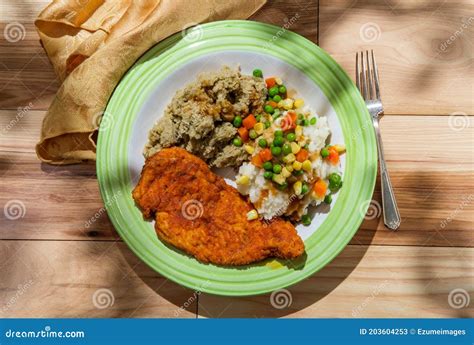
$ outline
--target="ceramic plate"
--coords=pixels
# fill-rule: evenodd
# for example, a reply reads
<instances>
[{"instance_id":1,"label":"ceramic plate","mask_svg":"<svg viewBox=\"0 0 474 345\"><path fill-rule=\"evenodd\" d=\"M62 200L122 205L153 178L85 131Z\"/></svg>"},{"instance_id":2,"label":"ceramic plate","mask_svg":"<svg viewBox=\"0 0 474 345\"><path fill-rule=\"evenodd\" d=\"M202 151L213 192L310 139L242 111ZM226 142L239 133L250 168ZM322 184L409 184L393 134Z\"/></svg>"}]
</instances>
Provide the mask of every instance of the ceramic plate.
<instances>
[{"instance_id":1,"label":"ceramic plate","mask_svg":"<svg viewBox=\"0 0 474 345\"><path fill-rule=\"evenodd\" d=\"M220 295L251 295L264 293L286 287L309 276L329 263L350 241L363 219L373 192L377 168L376 145L369 115L356 87L338 64L320 48L301 36L278 27L247 21L223 21L198 26L184 34L179 33L158 44L150 50L128 71L115 90L104 113L99 132L97 151L97 174L103 199L110 219L123 239L136 254L152 268L169 279L193 289ZM330 206L316 207L311 227L297 226L298 232L305 242L306 255L297 260L287 261L272 259L241 267L222 267L201 263L180 251L165 245L156 237L152 222L144 221L131 196L144 162L143 152L148 132L160 117L176 91L195 79L202 72L217 70L224 65L239 66L244 74L251 74L253 69L261 68L266 76L280 76L289 89L294 89L319 116L327 116L332 133L331 142L345 144L348 152L342 156L343 186ZM215 171L225 176L228 183L233 185L232 176L224 171Z\"/></svg>"}]
</instances>

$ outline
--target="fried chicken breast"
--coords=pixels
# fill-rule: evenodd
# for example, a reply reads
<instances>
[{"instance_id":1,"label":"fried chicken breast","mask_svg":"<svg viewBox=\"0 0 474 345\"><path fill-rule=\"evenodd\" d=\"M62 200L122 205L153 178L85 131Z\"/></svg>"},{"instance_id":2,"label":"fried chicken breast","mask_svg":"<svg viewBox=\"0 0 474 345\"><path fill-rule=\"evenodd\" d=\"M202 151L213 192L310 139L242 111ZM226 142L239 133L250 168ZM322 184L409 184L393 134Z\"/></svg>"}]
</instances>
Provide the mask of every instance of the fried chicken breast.
<instances>
[{"instance_id":1,"label":"fried chicken breast","mask_svg":"<svg viewBox=\"0 0 474 345\"><path fill-rule=\"evenodd\" d=\"M281 219L276 219L266 223L259 220L247 220L247 213L254 208L240 195L236 189L226 183L223 178L213 173L204 161L180 148L175 147L162 150L147 159L143 168L139 182L133 191L133 197L145 217L156 219L155 228L160 239L186 252L202 262L220 265L244 265L270 257L290 259L300 256L304 251L304 244L292 224Z\"/></svg>"}]
</instances>

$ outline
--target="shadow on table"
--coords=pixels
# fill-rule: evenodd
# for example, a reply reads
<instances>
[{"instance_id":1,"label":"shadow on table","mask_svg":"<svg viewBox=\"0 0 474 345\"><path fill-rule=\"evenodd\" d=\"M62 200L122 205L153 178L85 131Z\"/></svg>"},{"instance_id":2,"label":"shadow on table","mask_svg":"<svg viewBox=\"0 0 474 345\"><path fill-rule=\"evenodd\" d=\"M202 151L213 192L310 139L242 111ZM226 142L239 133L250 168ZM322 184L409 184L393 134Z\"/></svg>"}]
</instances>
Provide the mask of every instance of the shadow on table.
<instances>
[{"instance_id":1,"label":"shadow on table","mask_svg":"<svg viewBox=\"0 0 474 345\"><path fill-rule=\"evenodd\" d=\"M288 288L288 292L283 290L272 297L268 294L248 297L229 297L210 295L184 288L168 279L166 283L167 288L163 290L162 285L157 283L158 274L141 261L126 247L122 246L121 251L127 262L141 280L162 297L177 306L176 317L180 317L180 310L184 308L190 312L197 312L198 316L219 318L220 317L248 317L253 318L282 317L296 312L312 305L332 292L355 269L367 250L368 246L361 246L356 250L351 250L351 246L347 247L343 252L324 268L309 278ZM183 289L187 290L188 298L183 297ZM291 299L291 304L286 306L287 299ZM181 291L181 293L177 295L176 291ZM202 303L205 297L206 303ZM347 315L350 316L350 310Z\"/></svg>"}]
</instances>

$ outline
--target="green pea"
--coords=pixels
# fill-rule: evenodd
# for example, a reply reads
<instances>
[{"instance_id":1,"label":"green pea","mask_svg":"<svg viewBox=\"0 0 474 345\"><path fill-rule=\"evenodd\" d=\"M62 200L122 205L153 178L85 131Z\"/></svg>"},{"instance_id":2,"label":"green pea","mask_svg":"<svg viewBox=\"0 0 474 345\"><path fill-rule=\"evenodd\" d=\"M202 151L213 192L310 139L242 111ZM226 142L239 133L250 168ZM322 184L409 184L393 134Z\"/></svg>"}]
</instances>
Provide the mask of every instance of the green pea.
<instances>
[{"instance_id":1,"label":"green pea","mask_svg":"<svg viewBox=\"0 0 474 345\"><path fill-rule=\"evenodd\" d=\"M276 175L277 174L281 173L282 169L282 166L279 164L275 164L273 167L273 171Z\"/></svg>"},{"instance_id":2,"label":"green pea","mask_svg":"<svg viewBox=\"0 0 474 345\"><path fill-rule=\"evenodd\" d=\"M256 117L256 121L259 122L261 121L262 115L257 115Z\"/></svg>"},{"instance_id":3,"label":"green pea","mask_svg":"<svg viewBox=\"0 0 474 345\"><path fill-rule=\"evenodd\" d=\"M304 114L300 114L302 113L298 114L298 119L303 120L304 120L305 117Z\"/></svg>"},{"instance_id":4,"label":"green pea","mask_svg":"<svg viewBox=\"0 0 474 345\"><path fill-rule=\"evenodd\" d=\"M253 72L253 76L261 78L263 77L263 73L261 69L254 69Z\"/></svg>"},{"instance_id":5,"label":"green pea","mask_svg":"<svg viewBox=\"0 0 474 345\"><path fill-rule=\"evenodd\" d=\"M287 136L287 140L291 142L295 141L296 139L296 135L293 133L288 133Z\"/></svg>"},{"instance_id":6,"label":"green pea","mask_svg":"<svg viewBox=\"0 0 474 345\"><path fill-rule=\"evenodd\" d=\"M272 86L274 87L271 87L268 91L269 96L272 97L278 94L279 90L280 89L276 86Z\"/></svg>"},{"instance_id":7,"label":"green pea","mask_svg":"<svg viewBox=\"0 0 474 345\"><path fill-rule=\"evenodd\" d=\"M283 154L286 155L292 153L291 145L286 143L285 143L282 148Z\"/></svg>"},{"instance_id":8,"label":"green pea","mask_svg":"<svg viewBox=\"0 0 474 345\"><path fill-rule=\"evenodd\" d=\"M323 148L320 153L323 159L324 158L325 158L329 156L329 150L327 148Z\"/></svg>"},{"instance_id":9,"label":"green pea","mask_svg":"<svg viewBox=\"0 0 474 345\"><path fill-rule=\"evenodd\" d=\"M301 221L303 225L308 226L311 224L311 219L309 215L303 215L301 219Z\"/></svg>"},{"instance_id":10,"label":"green pea","mask_svg":"<svg viewBox=\"0 0 474 345\"><path fill-rule=\"evenodd\" d=\"M329 194L325 196L324 201L326 204L331 204L332 200L332 196Z\"/></svg>"},{"instance_id":11,"label":"green pea","mask_svg":"<svg viewBox=\"0 0 474 345\"><path fill-rule=\"evenodd\" d=\"M302 184L302 188L301 192L302 194L306 194L309 190L309 186L305 183Z\"/></svg>"},{"instance_id":12,"label":"green pea","mask_svg":"<svg viewBox=\"0 0 474 345\"><path fill-rule=\"evenodd\" d=\"M306 146L305 144L303 148L307 150L309 149L309 145L307 143Z\"/></svg>"},{"instance_id":13,"label":"green pea","mask_svg":"<svg viewBox=\"0 0 474 345\"><path fill-rule=\"evenodd\" d=\"M259 138L258 145L263 148L267 147L267 141L265 139L261 138L260 140Z\"/></svg>"},{"instance_id":14,"label":"green pea","mask_svg":"<svg viewBox=\"0 0 474 345\"><path fill-rule=\"evenodd\" d=\"M243 145L241 144L243 144L241 139L237 137L238 138L234 138L233 141L233 145L239 147Z\"/></svg>"},{"instance_id":15,"label":"green pea","mask_svg":"<svg viewBox=\"0 0 474 345\"><path fill-rule=\"evenodd\" d=\"M283 85L281 85L278 89L279 93L281 94L285 94L287 91L286 87Z\"/></svg>"},{"instance_id":16,"label":"green pea","mask_svg":"<svg viewBox=\"0 0 474 345\"><path fill-rule=\"evenodd\" d=\"M252 128L249 132L249 137L252 139L256 139L258 136L257 132L253 129Z\"/></svg>"},{"instance_id":17,"label":"green pea","mask_svg":"<svg viewBox=\"0 0 474 345\"><path fill-rule=\"evenodd\" d=\"M265 124L265 128L269 128L271 126L271 122L270 121L266 121L264 124Z\"/></svg>"},{"instance_id":18,"label":"green pea","mask_svg":"<svg viewBox=\"0 0 474 345\"><path fill-rule=\"evenodd\" d=\"M276 146L281 147L283 145L284 141L283 137L275 137L273 141L273 145Z\"/></svg>"},{"instance_id":19,"label":"green pea","mask_svg":"<svg viewBox=\"0 0 474 345\"><path fill-rule=\"evenodd\" d=\"M270 105L265 105L264 108L265 112L270 113L268 114L273 114L274 110L274 108Z\"/></svg>"},{"instance_id":20,"label":"green pea","mask_svg":"<svg viewBox=\"0 0 474 345\"><path fill-rule=\"evenodd\" d=\"M304 170L293 170L292 174L295 176L300 176L304 174Z\"/></svg>"},{"instance_id":21,"label":"green pea","mask_svg":"<svg viewBox=\"0 0 474 345\"><path fill-rule=\"evenodd\" d=\"M273 173L270 171L265 171L264 174L264 178L267 179L271 180L273 176Z\"/></svg>"},{"instance_id":22,"label":"green pea","mask_svg":"<svg viewBox=\"0 0 474 345\"><path fill-rule=\"evenodd\" d=\"M271 149L271 151L272 155L276 156L280 155L282 151L281 147L276 146L272 146Z\"/></svg>"},{"instance_id":23,"label":"green pea","mask_svg":"<svg viewBox=\"0 0 474 345\"><path fill-rule=\"evenodd\" d=\"M273 101L277 102L277 103L281 101L282 100L281 96L277 94L278 95L273 96Z\"/></svg>"},{"instance_id":24,"label":"green pea","mask_svg":"<svg viewBox=\"0 0 474 345\"><path fill-rule=\"evenodd\" d=\"M310 119L310 124L312 125L316 124L317 120L317 119L318 118L314 117Z\"/></svg>"},{"instance_id":25,"label":"green pea","mask_svg":"<svg viewBox=\"0 0 474 345\"><path fill-rule=\"evenodd\" d=\"M304 119L303 122L303 126L309 126L310 123L308 119Z\"/></svg>"},{"instance_id":26,"label":"green pea","mask_svg":"<svg viewBox=\"0 0 474 345\"><path fill-rule=\"evenodd\" d=\"M274 135L276 137L283 137L283 131L278 129L279 130L275 130Z\"/></svg>"},{"instance_id":27,"label":"green pea","mask_svg":"<svg viewBox=\"0 0 474 345\"><path fill-rule=\"evenodd\" d=\"M234 127L241 127L242 123L242 117L240 116L235 116L233 122Z\"/></svg>"},{"instance_id":28,"label":"green pea","mask_svg":"<svg viewBox=\"0 0 474 345\"><path fill-rule=\"evenodd\" d=\"M273 167L272 163L270 161L266 161L268 162L263 163L263 166L264 170L268 171L272 171Z\"/></svg>"},{"instance_id":29,"label":"green pea","mask_svg":"<svg viewBox=\"0 0 474 345\"><path fill-rule=\"evenodd\" d=\"M336 192L337 191L341 188L342 184L342 177L337 173L333 173L329 175L329 188L332 192Z\"/></svg>"}]
</instances>

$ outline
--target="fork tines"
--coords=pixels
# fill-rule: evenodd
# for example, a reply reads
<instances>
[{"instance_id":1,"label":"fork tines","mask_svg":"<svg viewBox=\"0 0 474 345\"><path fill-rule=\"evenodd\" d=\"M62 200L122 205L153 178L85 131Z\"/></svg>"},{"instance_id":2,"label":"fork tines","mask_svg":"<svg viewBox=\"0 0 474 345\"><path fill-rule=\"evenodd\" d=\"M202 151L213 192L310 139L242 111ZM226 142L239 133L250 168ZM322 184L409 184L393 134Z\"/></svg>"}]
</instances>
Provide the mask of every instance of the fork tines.
<instances>
[{"instance_id":1,"label":"fork tines","mask_svg":"<svg viewBox=\"0 0 474 345\"><path fill-rule=\"evenodd\" d=\"M364 52L356 53L356 84L362 95L365 100L380 100L380 95L379 80L377 64L376 63L373 50L371 50L371 59L369 59L369 51L365 51L365 60L364 57Z\"/></svg>"}]
</instances>

